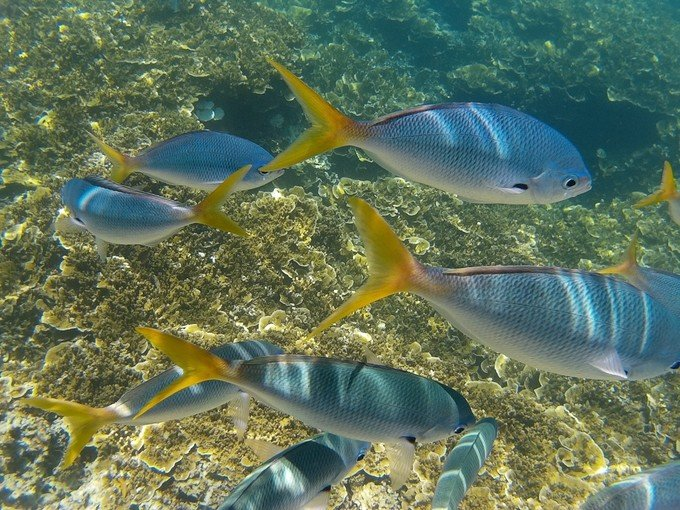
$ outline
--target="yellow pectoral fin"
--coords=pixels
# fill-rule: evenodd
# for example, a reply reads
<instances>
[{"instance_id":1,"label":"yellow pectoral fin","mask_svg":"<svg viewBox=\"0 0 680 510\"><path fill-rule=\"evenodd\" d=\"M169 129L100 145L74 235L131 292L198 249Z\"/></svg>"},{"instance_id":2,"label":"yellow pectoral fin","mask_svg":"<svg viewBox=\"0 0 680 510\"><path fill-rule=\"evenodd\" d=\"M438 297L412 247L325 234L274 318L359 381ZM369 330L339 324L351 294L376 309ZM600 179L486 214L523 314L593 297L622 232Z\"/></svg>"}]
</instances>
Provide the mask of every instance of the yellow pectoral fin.
<instances>
[{"instance_id":1,"label":"yellow pectoral fin","mask_svg":"<svg viewBox=\"0 0 680 510\"><path fill-rule=\"evenodd\" d=\"M101 427L115 421L117 416L114 412L106 408L95 408L74 402L56 399L36 397L24 399L23 404L58 414L62 416L69 430L70 435L69 442L63 462L63 467L69 467L75 461L82 450Z\"/></svg>"},{"instance_id":2,"label":"yellow pectoral fin","mask_svg":"<svg viewBox=\"0 0 680 510\"><path fill-rule=\"evenodd\" d=\"M181 376L151 399L146 404L134 418L138 418L159 403L176 393L191 386L210 380L221 380L233 382L233 376L231 368L225 361L206 350L177 337L152 328L140 327L135 329L141 334L146 337L149 342L165 354L184 371Z\"/></svg>"}]
</instances>

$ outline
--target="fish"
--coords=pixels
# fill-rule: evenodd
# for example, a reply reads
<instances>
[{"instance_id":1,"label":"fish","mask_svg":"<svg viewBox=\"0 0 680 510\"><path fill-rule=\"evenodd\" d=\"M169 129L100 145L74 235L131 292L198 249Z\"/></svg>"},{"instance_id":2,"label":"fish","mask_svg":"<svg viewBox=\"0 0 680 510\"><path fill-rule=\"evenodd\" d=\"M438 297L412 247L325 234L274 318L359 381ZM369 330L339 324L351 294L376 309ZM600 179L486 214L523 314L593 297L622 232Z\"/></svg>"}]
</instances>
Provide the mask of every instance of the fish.
<instances>
[{"instance_id":1,"label":"fish","mask_svg":"<svg viewBox=\"0 0 680 510\"><path fill-rule=\"evenodd\" d=\"M588 498L585 503L581 506L581 510L677 510L680 506L680 460L676 460L625 478L605 488Z\"/></svg>"},{"instance_id":2,"label":"fish","mask_svg":"<svg viewBox=\"0 0 680 510\"><path fill-rule=\"evenodd\" d=\"M606 380L636 380L655 377L676 369L680 358L680 319L646 293L617 277L584 271L554 267L516 266L495 266L449 269L418 263L382 217L365 201L353 196L349 201L355 216L355 222L365 245L370 275L364 285L309 334L308 338L318 335L332 324L368 304L397 292L411 292L425 299L459 331L490 348L537 369L567 376Z\"/></svg>"},{"instance_id":3,"label":"fish","mask_svg":"<svg viewBox=\"0 0 680 510\"><path fill-rule=\"evenodd\" d=\"M352 120L326 102L323 98L282 65L270 60L294 94L312 125L286 149L260 169L265 172L287 167L334 148L350 145L362 149L378 164L395 175L451 193L468 202L506 204L548 204L574 197L591 189L592 178L579 152L573 144L553 128L529 115L502 105L478 103L448 103L420 106L394 113L369 122Z\"/></svg>"},{"instance_id":4,"label":"fish","mask_svg":"<svg viewBox=\"0 0 680 510\"><path fill-rule=\"evenodd\" d=\"M209 381L187 387L161 403L153 407L140 419L134 420L135 416L153 395L178 379L182 373L180 367L173 367L145 381L126 392L115 403L103 408L95 408L82 404L59 399L40 397L22 399L22 404L62 415L70 433L70 439L62 464L64 468L71 466L95 433L104 426L112 424L125 425L142 425L177 420L213 409L229 402L235 403L235 426L238 437L243 437L248 419L248 396L232 384L219 381ZM224 344L211 350L214 355L226 360L249 359L257 357L284 353L279 347L268 342L259 340Z\"/></svg>"},{"instance_id":5,"label":"fish","mask_svg":"<svg viewBox=\"0 0 680 510\"><path fill-rule=\"evenodd\" d=\"M213 379L232 383L259 401L274 409L292 415L309 426L334 434L361 441L386 443L387 454L390 461L393 487L401 487L411 473L416 442L433 442L461 432L474 423L475 419L469 404L460 393L437 381L408 372L376 364L302 355L284 355L261 357L252 360L228 362L182 339L152 328L138 326L137 331L183 369L183 375L171 385L157 394L138 412L140 417L150 408L186 386Z\"/></svg>"},{"instance_id":6,"label":"fish","mask_svg":"<svg viewBox=\"0 0 680 510\"><path fill-rule=\"evenodd\" d=\"M467 491L474 483L483 464L488 457L498 433L498 426L496 420L492 418L485 418L480 420L462 436L446 458L441 475L438 480L432 502L432 510L453 510L458 508Z\"/></svg>"},{"instance_id":7,"label":"fish","mask_svg":"<svg viewBox=\"0 0 680 510\"><path fill-rule=\"evenodd\" d=\"M97 245L97 251L102 259L106 258L108 244L139 245L154 246L173 235L185 226L195 223L199 223L241 236L247 236L247 232L220 211L220 207L232 191L235 184L243 177L250 167L246 165L231 175L202 201L193 207L149 193L144 192L95 176L71 179L62 187L61 198L72 216L57 221L56 228L62 232L75 232L88 231L94 235Z\"/></svg>"},{"instance_id":8,"label":"fish","mask_svg":"<svg viewBox=\"0 0 680 510\"><path fill-rule=\"evenodd\" d=\"M331 487L341 481L365 455L370 448L370 443L347 438L329 433L323 433L281 450L266 442L247 439L244 441L257 452L268 453L272 451L276 453L239 483L217 510L296 510L302 508L327 508Z\"/></svg>"},{"instance_id":9,"label":"fish","mask_svg":"<svg viewBox=\"0 0 680 510\"><path fill-rule=\"evenodd\" d=\"M600 270L601 274L618 274L623 276L635 287L647 293L673 313L680 316L680 275L667 271L640 266L637 262L637 252L638 238L636 233L632 239L624 260L621 264Z\"/></svg>"},{"instance_id":10,"label":"fish","mask_svg":"<svg viewBox=\"0 0 680 510\"><path fill-rule=\"evenodd\" d=\"M272 160L272 155L254 142L226 133L205 130L185 133L163 141L145 149L138 156L130 156L123 154L91 133L88 134L112 163L111 181L121 183L134 172L139 172L168 184L186 186L197 190L212 191L231 174L246 165L250 165L250 169L239 183L235 184L233 191L249 190L260 187L274 180L283 174L283 170L267 173L260 172L261 167Z\"/></svg>"},{"instance_id":11,"label":"fish","mask_svg":"<svg viewBox=\"0 0 680 510\"><path fill-rule=\"evenodd\" d=\"M669 205L669 213L671 218L676 224L680 225L680 193L677 189L671 164L665 160L662 176L662 181L660 190L637 202L633 208L640 208L656 204L667 201Z\"/></svg>"}]
</instances>

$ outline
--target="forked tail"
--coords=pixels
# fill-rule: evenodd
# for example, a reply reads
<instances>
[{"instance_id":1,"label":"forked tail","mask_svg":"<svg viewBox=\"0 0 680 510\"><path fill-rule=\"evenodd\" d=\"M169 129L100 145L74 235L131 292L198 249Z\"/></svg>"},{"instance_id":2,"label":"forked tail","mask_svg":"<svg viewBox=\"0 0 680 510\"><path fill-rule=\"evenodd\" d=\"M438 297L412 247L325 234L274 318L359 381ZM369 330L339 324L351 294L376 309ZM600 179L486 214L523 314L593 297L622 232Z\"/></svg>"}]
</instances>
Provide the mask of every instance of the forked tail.
<instances>
[{"instance_id":1,"label":"forked tail","mask_svg":"<svg viewBox=\"0 0 680 510\"><path fill-rule=\"evenodd\" d=\"M87 133L92 140L97 144L99 148L112 163L111 180L118 183L123 182L129 175L137 170L140 166L140 165L136 158L131 156L127 156L109 145L89 131Z\"/></svg>"},{"instance_id":2,"label":"forked tail","mask_svg":"<svg viewBox=\"0 0 680 510\"><path fill-rule=\"evenodd\" d=\"M70 435L69 442L63 462L63 467L69 467L75 461L82 450L101 427L114 422L118 417L115 412L107 408L95 408L69 401L47 398L36 397L23 400L23 404L47 411L56 413L62 416L69 430Z\"/></svg>"},{"instance_id":3,"label":"forked tail","mask_svg":"<svg viewBox=\"0 0 680 510\"><path fill-rule=\"evenodd\" d=\"M229 363L208 351L189 342L169 334L152 328L140 327L135 329L141 334L146 337L149 342L165 354L178 366L182 369L182 375L149 400L134 418L139 418L157 404L188 387L210 380L220 380L237 384L234 371Z\"/></svg>"},{"instance_id":4,"label":"forked tail","mask_svg":"<svg viewBox=\"0 0 680 510\"><path fill-rule=\"evenodd\" d=\"M264 172L269 172L288 167L305 160L313 156L341 146L347 145L356 137L361 135L362 124L352 120L336 109L327 102L316 92L282 65L270 59L270 64L277 69L301 105L307 118L311 122L312 126L302 133L289 147L279 154L270 162L259 169Z\"/></svg>"},{"instance_id":5,"label":"forked tail","mask_svg":"<svg viewBox=\"0 0 680 510\"><path fill-rule=\"evenodd\" d=\"M626 276L630 275L638 269L637 261L638 235L637 231L633 236L630 244L626 252L625 259L620 264L597 271L602 274L620 274Z\"/></svg>"},{"instance_id":6,"label":"forked tail","mask_svg":"<svg viewBox=\"0 0 680 510\"><path fill-rule=\"evenodd\" d=\"M346 301L309 334L308 338L315 336L329 327L336 322L365 306L392 294L411 290L414 285L416 276L421 272L422 266L416 261L384 219L380 216L378 212L362 199L351 197L349 201L355 216L355 223L364 242L369 269L369 276L366 282Z\"/></svg>"},{"instance_id":7,"label":"forked tail","mask_svg":"<svg viewBox=\"0 0 680 510\"><path fill-rule=\"evenodd\" d=\"M639 208L660 203L680 196L677 190L673 174L672 168L669 162L665 160L662 177L661 188L656 192L641 200L634 205L635 208Z\"/></svg>"},{"instance_id":8,"label":"forked tail","mask_svg":"<svg viewBox=\"0 0 680 510\"><path fill-rule=\"evenodd\" d=\"M251 165L246 165L233 173L227 178L202 201L193 208L196 222L216 228L220 230L230 232L240 236L248 236L247 232L231 219L223 213L220 209L230 194L234 191L234 187L243 179L251 167Z\"/></svg>"}]
</instances>

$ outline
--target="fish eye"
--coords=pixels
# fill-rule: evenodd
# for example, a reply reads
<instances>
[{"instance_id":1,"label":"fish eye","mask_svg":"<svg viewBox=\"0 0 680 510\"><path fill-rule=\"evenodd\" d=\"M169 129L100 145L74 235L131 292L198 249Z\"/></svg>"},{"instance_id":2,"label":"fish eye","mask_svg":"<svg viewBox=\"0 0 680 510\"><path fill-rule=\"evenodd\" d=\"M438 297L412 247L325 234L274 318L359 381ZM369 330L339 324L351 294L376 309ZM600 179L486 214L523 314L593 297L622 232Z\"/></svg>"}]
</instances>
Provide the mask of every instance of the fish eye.
<instances>
[{"instance_id":1,"label":"fish eye","mask_svg":"<svg viewBox=\"0 0 680 510\"><path fill-rule=\"evenodd\" d=\"M562 183L562 187L565 189L570 189L577 185L577 180L574 176L569 176L564 179Z\"/></svg>"},{"instance_id":2,"label":"fish eye","mask_svg":"<svg viewBox=\"0 0 680 510\"><path fill-rule=\"evenodd\" d=\"M673 370L676 370L680 368L680 361L676 361L676 362L672 364L670 368Z\"/></svg>"},{"instance_id":3,"label":"fish eye","mask_svg":"<svg viewBox=\"0 0 680 510\"><path fill-rule=\"evenodd\" d=\"M465 431L466 427L464 426L460 426L455 429L454 428L454 433L457 434L459 434Z\"/></svg>"},{"instance_id":4,"label":"fish eye","mask_svg":"<svg viewBox=\"0 0 680 510\"><path fill-rule=\"evenodd\" d=\"M359 455L356 460L358 462L364 459L365 455L365 453L364 455L363 453Z\"/></svg>"},{"instance_id":5,"label":"fish eye","mask_svg":"<svg viewBox=\"0 0 680 510\"><path fill-rule=\"evenodd\" d=\"M524 190L524 191L528 190L528 185L524 183L517 183L512 186L512 187L516 189Z\"/></svg>"}]
</instances>

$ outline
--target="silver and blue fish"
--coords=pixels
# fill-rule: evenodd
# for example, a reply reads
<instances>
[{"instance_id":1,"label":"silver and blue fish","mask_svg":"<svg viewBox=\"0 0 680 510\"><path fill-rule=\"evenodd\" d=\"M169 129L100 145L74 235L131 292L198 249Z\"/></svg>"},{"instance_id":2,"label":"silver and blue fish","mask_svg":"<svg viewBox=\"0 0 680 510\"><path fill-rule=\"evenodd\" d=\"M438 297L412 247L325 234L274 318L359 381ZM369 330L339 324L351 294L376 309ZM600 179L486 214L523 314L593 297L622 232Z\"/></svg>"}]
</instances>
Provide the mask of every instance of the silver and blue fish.
<instances>
[{"instance_id":1,"label":"silver and blue fish","mask_svg":"<svg viewBox=\"0 0 680 510\"><path fill-rule=\"evenodd\" d=\"M413 459L415 442L430 442L443 439L454 433L459 433L476 421L467 400L458 392L436 381L408 372L376 364L300 355L281 355L228 363L189 342L151 328L141 328L137 330L182 368L187 381L216 379L232 383L256 399L273 408L291 415L312 427L349 438L370 442L387 443L392 467L393 483L399 487L410 474ZM168 388L154 397L140 413L182 388L179 380L175 387Z\"/></svg>"},{"instance_id":2,"label":"silver and blue fish","mask_svg":"<svg viewBox=\"0 0 680 510\"><path fill-rule=\"evenodd\" d=\"M514 266L497 266L450 269L424 265L415 260L378 212L360 198L350 198L356 223L365 244L369 267L369 279L355 294L316 328L310 335L316 335L338 320L374 301L398 292L412 292L424 298L462 333L494 350L537 369L573 377L612 380L635 380L655 377L677 369L680 358L680 318L647 293L616 277L583 271L552 267Z\"/></svg>"},{"instance_id":3,"label":"silver and blue fish","mask_svg":"<svg viewBox=\"0 0 680 510\"><path fill-rule=\"evenodd\" d=\"M341 481L365 455L371 445L367 442L347 438L328 433L323 433L287 448L265 462L240 482L223 503L219 506L219 510L295 510L303 508L327 508L330 488Z\"/></svg>"},{"instance_id":4,"label":"silver and blue fish","mask_svg":"<svg viewBox=\"0 0 680 510\"><path fill-rule=\"evenodd\" d=\"M468 490L474 483L482 466L488 457L498 433L498 426L496 420L492 418L485 418L480 420L463 435L448 455L443 466L442 473L438 480L432 502L432 510L454 510L458 508Z\"/></svg>"},{"instance_id":5,"label":"silver and blue fish","mask_svg":"<svg viewBox=\"0 0 680 510\"><path fill-rule=\"evenodd\" d=\"M154 246L190 224L199 223L239 235L246 235L245 231L219 209L248 169L247 165L231 175L201 202L192 207L155 195L118 184L96 176L89 176L82 179L71 179L63 187L61 192L62 200L71 216L57 221L57 230L65 232L74 231L88 231L95 236L100 256L105 257L107 244L139 245Z\"/></svg>"},{"instance_id":6,"label":"silver and blue fish","mask_svg":"<svg viewBox=\"0 0 680 510\"><path fill-rule=\"evenodd\" d=\"M103 408L95 408L74 402L56 399L39 397L29 398L22 401L27 405L56 413L63 416L70 430L71 436L63 463L64 468L70 466L75 460L84 446L89 442L96 431L108 424L129 425L143 425L180 419L207 411L231 402L236 403L235 418L235 427L239 436L243 436L248 420L248 396L234 385L220 381L208 381L190 386L151 408L138 420L133 419L137 414L152 397L179 379L182 373L180 367L173 367L127 391L115 403ZM277 346L265 341L253 340L222 345L210 351L216 356L224 360L250 359L255 357L281 354L282 350Z\"/></svg>"},{"instance_id":7,"label":"silver and blue fish","mask_svg":"<svg viewBox=\"0 0 680 510\"><path fill-rule=\"evenodd\" d=\"M124 155L95 136L89 134L113 164L111 177L114 182L122 182L132 173L139 172L169 184L181 185L200 190L211 191L238 169L250 164L250 169L234 187L234 191L249 190L265 185L283 174L283 170L267 173L261 172L260 168L272 160L272 156L264 149L253 142L227 133L208 131L196 131L179 135L149 147L136 156Z\"/></svg>"},{"instance_id":8,"label":"silver and blue fish","mask_svg":"<svg viewBox=\"0 0 680 510\"><path fill-rule=\"evenodd\" d=\"M370 122L359 122L350 119L327 103L323 98L280 64L271 62L292 90L312 124L292 145L263 167L262 171L271 171L286 167L333 148L349 145L362 149L381 166L396 175L452 193L469 202L512 204L547 204L571 198L591 189L591 176L579 152L573 144L553 128L529 115L505 106L479 103L450 103L421 106L394 113Z\"/></svg>"},{"instance_id":9,"label":"silver and blue fish","mask_svg":"<svg viewBox=\"0 0 680 510\"><path fill-rule=\"evenodd\" d=\"M680 459L642 472L623 479L609 486L593 495L581 506L581 510L680 510Z\"/></svg>"}]
</instances>

